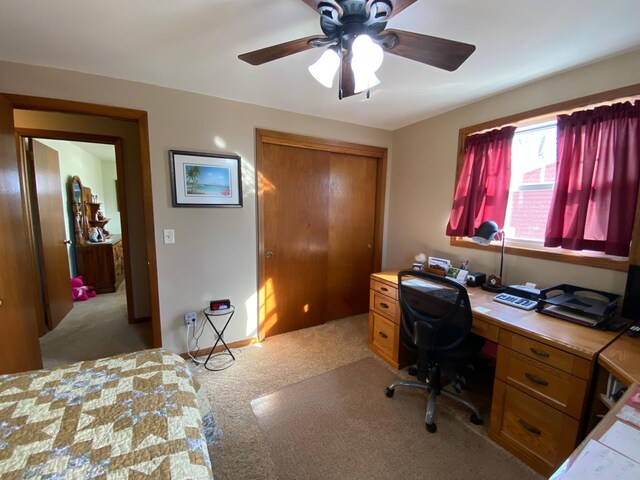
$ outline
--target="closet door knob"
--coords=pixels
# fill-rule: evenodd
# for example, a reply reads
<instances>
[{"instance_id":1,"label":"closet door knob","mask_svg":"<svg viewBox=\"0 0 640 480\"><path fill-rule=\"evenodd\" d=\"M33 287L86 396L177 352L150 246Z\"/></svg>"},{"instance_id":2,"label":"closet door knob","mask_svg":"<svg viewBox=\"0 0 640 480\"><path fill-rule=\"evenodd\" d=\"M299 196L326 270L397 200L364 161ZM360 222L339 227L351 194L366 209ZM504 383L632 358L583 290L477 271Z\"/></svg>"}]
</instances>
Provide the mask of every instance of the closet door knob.
<instances>
[{"instance_id":1,"label":"closet door knob","mask_svg":"<svg viewBox=\"0 0 640 480\"><path fill-rule=\"evenodd\" d=\"M266 253L266 257L267 259L271 259L273 256L273 252L271 251L267 251Z\"/></svg>"}]
</instances>

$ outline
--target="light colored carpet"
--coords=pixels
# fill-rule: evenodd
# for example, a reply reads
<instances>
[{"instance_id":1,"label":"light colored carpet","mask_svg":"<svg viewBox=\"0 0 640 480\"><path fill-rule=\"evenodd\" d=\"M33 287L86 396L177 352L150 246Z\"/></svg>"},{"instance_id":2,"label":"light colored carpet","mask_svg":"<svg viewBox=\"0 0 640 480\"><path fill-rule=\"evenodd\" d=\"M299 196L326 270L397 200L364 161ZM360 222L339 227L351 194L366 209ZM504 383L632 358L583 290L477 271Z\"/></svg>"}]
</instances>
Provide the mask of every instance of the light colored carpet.
<instances>
[{"instance_id":1,"label":"light colored carpet","mask_svg":"<svg viewBox=\"0 0 640 480\"><path fill-rule=\"evenodd\" d=\"M508 453L494 444L471 432L444 408L437 412L438 433L429 434L425 431L423 420L427 397L416 390L399 388L392 400L384 395L385 388L398 377L377 359L366 358L286 387L276 392L254 399L251 403L266 441L280 480L343 478L381 480L394 478L411 479L471 478L478 479L535 479L539 478Z\"/></svg>"},{"instance_id":2,"label":"light colored carpet","mask_svg":"<svg viewBox=\"0 0 640 480\"><path fill-rule=\"evenodd\" d=\"M51 368L83 360L89 360L151 348L152 342L151 326L149 322L130 325L127 321L126 291L124 281L116 293L102 294L83 302L74 302L73 308L55 329L40 338L44 368Z\"/></svg>"},{"instance_id":3,"label":"light colored carpet","mask_svg":"<svg viewBox=\"0 0 640 480\"><path fill-rule=\"evenodd\" d=\"M366 358L371 358L390 374L407 377L405 370L399 372L386 364L369 350L367 344L367 329L368 315L364 314L326 323L320 326L268 338L264 342L234 350L238 360L228 369L218 372L210 372L192 364L192 369L196 377L206 390L222 431L221 441L210 448L215 480L257 479L272 480L278 479L278 474L269 449L251 407L251 401L260 396L278 391L285 387ZM468 442L476 442L478 437L489 445L487 452L495 453L494 460L497 471L502 468L501 463L506 461L519 466L524 473L522 478L540 478L517 459L505 453L487 438L486 427L479 427L468 423L469 412L463 407L445 400L439 399L436 420L439 424L439 430L445 431L450 423L460 420L458 428L464 431ZM418 414L414 426L429 436L423 426L425 398L422 405L417 406ZM476 403L488 421L490 397L485 396L484 400ZM393 400L384 397L384 389L379 393L384 401L401 401L399 388ZM354 443L351 454L359 455L358 445ZM406 393L412 396L421 394L415 393ZM480 478L472 475L466 478Z\"/></svg>"}]
</instances>

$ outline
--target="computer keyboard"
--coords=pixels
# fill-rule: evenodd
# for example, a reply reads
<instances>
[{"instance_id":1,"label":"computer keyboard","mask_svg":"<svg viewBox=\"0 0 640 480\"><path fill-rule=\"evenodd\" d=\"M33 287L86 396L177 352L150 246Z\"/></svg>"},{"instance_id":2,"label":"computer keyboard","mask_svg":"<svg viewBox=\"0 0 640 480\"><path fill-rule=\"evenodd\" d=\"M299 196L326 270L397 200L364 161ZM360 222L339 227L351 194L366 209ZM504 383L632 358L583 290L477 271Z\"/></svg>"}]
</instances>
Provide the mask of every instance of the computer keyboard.
<instances>
[{"instance_id":1,"label":"computer keyboard","mask_svg":"<svg viewBox=\"0 0 640 480\"><path fill-rule=\"evenodd\" d=\"M535 308L537 304L537 301L524 298L512 295L505 293L501 293L493 298L494 301L508 305L526 310L531 310Z\"/></svg>"}]
</instances>

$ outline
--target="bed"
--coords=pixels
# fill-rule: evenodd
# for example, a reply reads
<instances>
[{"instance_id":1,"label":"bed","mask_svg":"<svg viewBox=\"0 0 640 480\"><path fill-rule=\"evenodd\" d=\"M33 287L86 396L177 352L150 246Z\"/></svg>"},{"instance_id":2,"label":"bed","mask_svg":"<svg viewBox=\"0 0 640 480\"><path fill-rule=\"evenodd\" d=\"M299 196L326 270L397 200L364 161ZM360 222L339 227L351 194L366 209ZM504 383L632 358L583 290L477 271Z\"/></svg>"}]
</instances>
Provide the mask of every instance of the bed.
<instances>
[{"instance_id":1,"label":"bed","mask_svg":"<svg viewBox=\"0 0 640 480\"><path fill-rule=\"evenodd\" d=\"M175 354L156 349L91 361L81 362L58 368L0 376L0 479L15 479L47 478L52 479L213 479L207 445L217 440L219 433L204 392L193 378L184 360Z\"/></svg>"}]
</instances>

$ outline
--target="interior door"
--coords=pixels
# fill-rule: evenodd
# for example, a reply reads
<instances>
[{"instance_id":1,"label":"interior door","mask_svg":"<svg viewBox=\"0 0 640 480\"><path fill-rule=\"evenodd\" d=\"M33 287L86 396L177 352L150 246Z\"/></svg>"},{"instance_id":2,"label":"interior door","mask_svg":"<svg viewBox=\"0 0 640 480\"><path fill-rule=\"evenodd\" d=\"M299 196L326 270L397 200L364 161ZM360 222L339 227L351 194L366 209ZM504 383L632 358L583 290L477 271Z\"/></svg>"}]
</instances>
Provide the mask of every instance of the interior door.
<instances>
[{"instance_id":1,"label":"interior door","mask_svg":"<svg viewBox=\"0 0 640 480\"><path fill-rule=\"evenodd\" d=\"M42 362L36 322L36 292L33 287L36 283L35 265L29 245L28 227L22 201L21 179L18 167L16 144L14 134L13 111L10 102L0 95L0 205L0 253L0 332L0 374L11 373L42 368Z\"/></svg>"},{"instance_id":2,"label":"interior door","mask_svg":"<svg viewBox=\"0 0 640 480\"><path fill-rule=\"evenodd\" d=\"M34 179L34 206L36 210L35 221L39 228L38 240L42 283L47 325L50 329L55 328L71 310L73 306L70 284L70 275L67 245L71 242L66 236L64 207L63 208L58 155L57 151L33 139L29 139L29 150L32 154Z\"/></svg>"},{"instance_id":3,"label":"interior door","mask_svg":"<svg viewBox=\"0 0 640 480\"><path fill-rule=\"evenodd\" d=\"M368 311L369 276L373 269L373 251L376 199L376 159L357 155L337 154L322 150L264 143L260 171L263 188L262 202L264 259L263 264L264 275L263 296L265 304L262 332L268 336L321 324L327 321Z\"/></svg>"}]
</instances>

